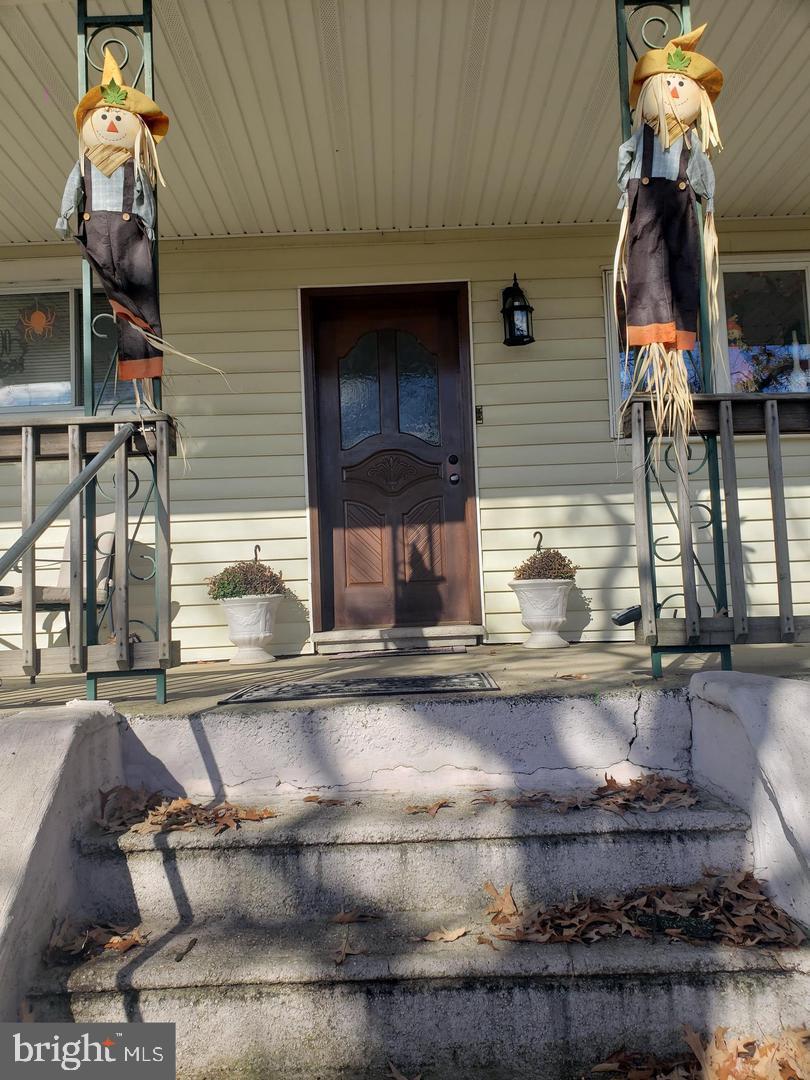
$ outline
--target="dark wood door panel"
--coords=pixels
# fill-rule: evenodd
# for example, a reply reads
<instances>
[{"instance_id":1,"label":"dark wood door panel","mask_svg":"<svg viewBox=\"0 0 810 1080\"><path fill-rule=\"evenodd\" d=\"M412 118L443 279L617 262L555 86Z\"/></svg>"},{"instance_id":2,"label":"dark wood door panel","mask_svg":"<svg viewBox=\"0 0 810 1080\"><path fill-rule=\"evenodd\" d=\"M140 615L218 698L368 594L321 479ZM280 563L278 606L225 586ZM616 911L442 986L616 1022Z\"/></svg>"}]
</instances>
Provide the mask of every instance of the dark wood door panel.
<instances>
[{"instance_id":1,"label":"dark wood door panel","mask_svg":"<svg viewBox=\"0 0 810 1080\"><path fill-rule=\"evenodd\" d=\"M426 291L315 296L308 305L314 411L310 419L311 442L316 446L313 486L318 501L313 526L320 538L319 595L316 600L318 629L350 629L404 625L411 626L477 622L480 617L471 422L466 347L459 312L466 310L457 287Z\"/></svg>"}]
</instances>

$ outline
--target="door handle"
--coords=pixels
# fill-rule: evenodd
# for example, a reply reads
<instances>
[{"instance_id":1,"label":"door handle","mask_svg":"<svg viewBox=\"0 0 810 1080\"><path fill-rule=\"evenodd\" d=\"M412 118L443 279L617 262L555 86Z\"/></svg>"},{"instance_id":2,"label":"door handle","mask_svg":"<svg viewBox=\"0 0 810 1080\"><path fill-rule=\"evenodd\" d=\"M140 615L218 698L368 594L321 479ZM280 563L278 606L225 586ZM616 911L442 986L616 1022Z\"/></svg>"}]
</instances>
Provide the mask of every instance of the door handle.
<instances>
[{"instance_id":1,"label":"door handle","mask_svg":"<svg viewBox=\"0 0 810 1080\"><path fill-rule=\"evenodd\" d=\"M459 483L461 479L459 473L452 473L449 477L450 484L455 485Z\"/></svg>"}]
</instances>

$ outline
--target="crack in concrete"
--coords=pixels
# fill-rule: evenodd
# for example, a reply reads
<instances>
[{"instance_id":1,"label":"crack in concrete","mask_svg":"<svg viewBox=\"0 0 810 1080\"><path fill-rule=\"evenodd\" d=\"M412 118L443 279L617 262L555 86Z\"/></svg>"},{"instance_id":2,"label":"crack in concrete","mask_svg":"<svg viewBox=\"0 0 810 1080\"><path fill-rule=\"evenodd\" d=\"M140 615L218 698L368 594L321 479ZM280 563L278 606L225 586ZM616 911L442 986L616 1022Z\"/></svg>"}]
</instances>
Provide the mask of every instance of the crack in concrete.
<instances>
[{"instance_id":1,"label":"crack in concrete","mask_svg":"<svg viewBox=\"0 0 810 1080\"><path fill-rule=\"evenodd\" d=\"M694 780L693 763L694 725L694 716L692 708L692 698L691 693L687 691L685 698L689 716L688 735L688 744L686 749L688 765L687 768L687 775L690 782Z\"/></svg>"},{"instance_id":2,"label":"crack in concrete","mask_svg":"<svg viewBox=\"0 0 810 1080\"><path fill-rule=\"evenodd\" d=\"M480 774L481 778L501 776L531 778L540 774L566 772L583 773L589 772L600 773L627 764L651 770L664 767L648 763L644 764L633 762L629 756L607 764L585 764L566 766L543 766L530 770L511 770L506 774L491 770L487 770L477 765L458 765L447 762L430 769L426 769L404 763L378 768L365 777L349 780L342 784L324 784L308 783L281 778L276 774L249 777L237 782L224 781L224 786L229 789L264 780L275 779L275 787L286 783L299 791L361 789L363 785L371 783L380 776L395 773L402 770L414 772L417 776L428 776L443 770L452 770L460 772L472 772ZM631 747L637 736L633 736L630 743Z\"/></svg>"},{"instance_id":3,"label":"crack in concrete","mask_svg":"<svg viewBox=\"0 0 810 1080\"><path fill-rule=\"evenodd\" d=\"M529 781L535 777L560 773L604 773L628 764L636 768L652 771L662 770L676 775L689 775L689 767L674 770L672 761L660 766L650 761L638 762L633 760L632 752L640 736L640 715L646 692L638 690L631 720L632 726L625 756L610 763L580 763L569 765L550 765L527 769L509 768L506 772L476 763L466 764L446 761L430 768L411 763L401 762L376 768L365 776L329 783L308 782L302 778L293 779L276 773L251 775L236 781L224 781L224 788L236 789L252 784L271 783L276 788L283 785L300 791L361 790L383 777L394 776L399 772L410 772L419 777L426 777L447 770L457 773L469 772L482 779L501 778L504 786L514 786L516 778ZM687 754L690 761L693 735L691 702L687 694L686 701L690 717Z\"/></svg>"},{"instance_id":4,"label":"crack in concrete","mask_svg":"<svg viewBox=\"0 0 810 1080\"><path fill-rule=\"evenodd\" d=\"M637 717L640 706L640 701L634 716L635 733L629 743L627 756L607 764L584 764L565 766L543 766L530 770L511 770L506 774L493 770L487 770L478 765L458 765L446 762L429 769L403 763L375 769L365 777L347 780L343 783L328 784L308 783L284 778L275 773L248 777L239 781L224 781L223 786L228 790L272 779L276 788L286 783L298 791L360 790L380 777L402 771L410 771L421 777L428 776L443 770L477 773L482 779L503 776L509 778L518 777L530 779L540 774L569 772L580 773L602 773L626 764L652 771L665 768L668 773L681 772L685 770L674 770L667 766L659 766L648 762L642 763L634 762L630 756L631 749L638 736ZM511 786L507 780L505 786Z\"/></svg>"},{"instance_id":5,"label":"crack in concrete","mask_svg":"<svg viewBox=\"0 0 810 1080\"><path fill-rule=\"evenodd\" d=\"M631 762L631 755L633 746L639 735L638 719L642 703L643 691L639 691L637 701L632 720L634 732L629 743L626 761Z\"/></svg>"}]
</instances>

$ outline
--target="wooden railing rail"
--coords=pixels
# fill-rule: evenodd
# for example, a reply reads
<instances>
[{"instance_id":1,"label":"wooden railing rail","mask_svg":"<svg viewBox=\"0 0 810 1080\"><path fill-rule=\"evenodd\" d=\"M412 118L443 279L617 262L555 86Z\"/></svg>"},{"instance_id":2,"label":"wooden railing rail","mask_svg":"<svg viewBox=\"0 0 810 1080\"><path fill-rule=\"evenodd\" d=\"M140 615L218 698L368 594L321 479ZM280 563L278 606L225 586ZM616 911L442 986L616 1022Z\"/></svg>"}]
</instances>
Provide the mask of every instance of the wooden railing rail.
<instances>
[{"instance_id":1,"label":"wooden railing rail","mask_svg":"<svg viewBox=\"0 0 810 1080\"><path fill-rule=\"evenodd\" d=\"M98 677L130 673L155 675L158 700L166 700L166 670L179 662L179 644L171 639L171 598L169 458L177 450L174 423L168 415L159 413L144 417L49 417L0 419L0 462L19 462L21 467L20 537L0 559L0 581L14 568L22 574L20 587L0 586L0 613L18 611L21 617L21 648L0 651L0 676L11 676L85 672L89 698L96 697ZM155 523L153 572L138 579L154 583L154 624L131 618L131 579L130 557L151 498ZM67 512L70 527L58 585L38 587L36 546L48 527ZM98 474L109 461L113 461L113 512L105 562L99 566L97 527ZM68 462L68 483L44 511L36 513L37 462L60 460ZM62 611L66 617L67 646L38 647L37 614L43 611ZM141 482L130 466L130 454L148 461L150 481L137 522L130 520L131 480L139 487ZM99 622L109 615L112 641L99 643ZM155 640L142 640L144 626Z\"/></svg>"}]
</instances>

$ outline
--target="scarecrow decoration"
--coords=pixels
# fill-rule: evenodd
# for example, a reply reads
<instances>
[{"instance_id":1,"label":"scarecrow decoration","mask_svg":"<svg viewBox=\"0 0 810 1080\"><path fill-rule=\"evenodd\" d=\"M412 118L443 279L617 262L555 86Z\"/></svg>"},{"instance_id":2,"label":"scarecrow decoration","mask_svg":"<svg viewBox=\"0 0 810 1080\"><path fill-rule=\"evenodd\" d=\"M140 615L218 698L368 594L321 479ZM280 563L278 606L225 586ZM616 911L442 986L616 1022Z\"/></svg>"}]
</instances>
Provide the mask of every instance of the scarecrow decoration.
<instances>
[{"instance_id":1,"label":"scarecrow decoration","mask_svg":"<svg viewBox=\"0 0 810 1080\"><path fill-rule=\"evenodd\" d=\"M63 238L70 235L69 217L78 212L77 242L105 291L115 317L118 334L118 378L133 380L137 402L139 379L147 405L153 407L150 378L163 375L163 352L169 352L222 374L219 369L181 353L162 338L154 256L156 211L155 187L158 181L165 186L158 161L157 146L168 130L169 120L154 101L137 89L124 85L122 74L109 48L105 48L101 84L90 89L73 110L79 139L79 159L67 180L56 230Z\"/></svg>"},{"instance_id":2,"label":"scarecrow decoration","mask_svg":"<svg viewBox=\"0 0 810 1080\"><path fill-rule=\"evenodd\" d=\"M121 72L110 50L105 48L101 85L89 89L73 112L79 138L79 158L67 181L56 229L64 238L70 234L69 217L81 209L76 239L101 284L110 303L118 329L118 376L125 380L143 380L163 374L163 359L159 305L153 254L156 211L155 184L163 180L158 163L157 144L168 131L169 118L141 91L124 85Z\"/></svg>"},{"instance_id":3,"label":"scarecrow decoration","mask_svg":"<svg viewBox=\"0 0 810 1080\"><path fill-rule=\"evenodd\" d=\"M700 302L701 244L695 200L704 206L703 249L711 330L717 337L719 280L717 238L714 221L714 174L708 155L712 146L722 149L713 106L723 84L723 75L713 62L694 50L706 26L672 39L664 48L647 51L636 63L630 91L630 107L635 108L634 133L618 150L618 178L622 216L614 263L614 280L625 304L627 352L636 350L631 395L645 388L650 393L654 422L659 436L668 431L685 440L693 424L693 407L684 353L695 348Z\"/></svg>"}]
</instances>

